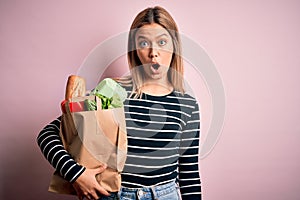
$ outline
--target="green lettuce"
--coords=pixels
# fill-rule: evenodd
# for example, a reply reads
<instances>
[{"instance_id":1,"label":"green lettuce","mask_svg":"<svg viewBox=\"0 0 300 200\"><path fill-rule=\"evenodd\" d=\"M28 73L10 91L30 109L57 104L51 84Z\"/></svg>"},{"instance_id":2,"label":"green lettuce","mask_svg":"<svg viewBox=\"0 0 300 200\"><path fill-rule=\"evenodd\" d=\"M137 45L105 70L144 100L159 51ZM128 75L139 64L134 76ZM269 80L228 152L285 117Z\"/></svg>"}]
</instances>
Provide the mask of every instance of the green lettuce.
<instances>
[{"instance_id":1,"label":"green lettuce","mask_svg":"<svg viewBox=\"0 0 300 200\"><path fill-rule=\"evenodd\" d=\"M127 93L125 89L118 84L117 82L110 78L107 78L103 80L91 91L90 95L94 95L100 98L101 100L102 105L102 109L107 109L123 107L123 103L127 97ZM93 100L85 100L85 103L87 110L95 110L97 109L97 105L95 101Z\"/></svg>"}]
</instances>

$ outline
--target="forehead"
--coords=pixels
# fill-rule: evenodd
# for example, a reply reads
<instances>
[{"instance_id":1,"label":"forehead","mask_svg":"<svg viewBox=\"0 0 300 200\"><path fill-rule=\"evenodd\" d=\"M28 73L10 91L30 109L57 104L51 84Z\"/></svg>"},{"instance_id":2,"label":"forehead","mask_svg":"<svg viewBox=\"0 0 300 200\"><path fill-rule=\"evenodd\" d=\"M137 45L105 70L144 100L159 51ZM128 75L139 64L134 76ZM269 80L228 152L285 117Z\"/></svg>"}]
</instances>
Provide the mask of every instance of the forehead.
<instances>
[{"instance_id":1,"label":"forehead","mask_svg":"<svg viewBox=\"0 0 300 200\"><path fill-rule=\"evenodd\" d=\"M150 24L144 25L137 30L136 34L136 38L140 37L141 36L149 38L155 37L159 37L163 35L168 36L166 37L171 37L169 33L165 28L158 24L154 23L152 24Z\"/></svg>"}]
</instances>

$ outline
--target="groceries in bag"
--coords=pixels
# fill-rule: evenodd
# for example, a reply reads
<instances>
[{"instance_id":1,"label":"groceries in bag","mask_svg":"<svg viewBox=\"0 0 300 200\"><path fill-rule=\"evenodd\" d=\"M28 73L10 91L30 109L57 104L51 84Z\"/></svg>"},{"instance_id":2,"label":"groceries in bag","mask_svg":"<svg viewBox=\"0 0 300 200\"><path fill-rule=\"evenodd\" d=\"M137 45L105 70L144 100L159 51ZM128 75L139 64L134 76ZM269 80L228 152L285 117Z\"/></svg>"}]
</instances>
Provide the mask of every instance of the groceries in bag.
<instances>
[{"instance_id":1,"label":"groceries in bag","mask_svg":"<svg viewBox=\"0 0 300 200\"><path fill-rule=\"evenodd\" d=\"M119 191L121 184L121 172L125 164L127 152L127 140L125 118L123 104L127 94L125 90L118 83L111 79L105 79L99 83L97 87L87 94L83 95L85 84L85 80L76 80L83 78L76 76L71 78L69 76L66 92L66 99L62 102L61 106L63 114L62 115L61 129L60 133L64 146L77 162L87 168L95 168L100 166L105 163L108 167L103 173L97 175L96 178L100 185L110 192L114 192ZM66 194L72 194L76 195L75 191L70 183L65 180L56 172L53 176L50 184L49 191ZM75 81L81 84L73 84L72 81ZM76 88L83 92L76 92ZM68 87L68 84L73 85L73 87Z\"/></svg>"}]
</instances>

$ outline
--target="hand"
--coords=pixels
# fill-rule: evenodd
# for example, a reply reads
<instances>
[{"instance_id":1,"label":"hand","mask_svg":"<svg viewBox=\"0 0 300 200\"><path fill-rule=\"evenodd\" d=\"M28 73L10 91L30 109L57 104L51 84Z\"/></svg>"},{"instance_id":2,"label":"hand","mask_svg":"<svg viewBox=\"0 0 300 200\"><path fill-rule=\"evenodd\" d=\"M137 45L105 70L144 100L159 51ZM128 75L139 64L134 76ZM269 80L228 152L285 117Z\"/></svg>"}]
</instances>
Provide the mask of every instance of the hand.
<instances>
[{"instance_id":1,"label":"hand","mask_svg":"<svg viewBox=\"0 0 300 200\"><path fill-rule=\"evenodd\" d=\"M85 170L76 180L73 184L73 186L76 192L79 199L81 200L85 197L88 199L97 199L99 198L97 192L98 192L103 195L108 196L109 194L104 188L100 186L96 179L96 175L103 172L106 168L108 166L104 165L95 169L85 169Z\"/></svg>"}]
</instances>

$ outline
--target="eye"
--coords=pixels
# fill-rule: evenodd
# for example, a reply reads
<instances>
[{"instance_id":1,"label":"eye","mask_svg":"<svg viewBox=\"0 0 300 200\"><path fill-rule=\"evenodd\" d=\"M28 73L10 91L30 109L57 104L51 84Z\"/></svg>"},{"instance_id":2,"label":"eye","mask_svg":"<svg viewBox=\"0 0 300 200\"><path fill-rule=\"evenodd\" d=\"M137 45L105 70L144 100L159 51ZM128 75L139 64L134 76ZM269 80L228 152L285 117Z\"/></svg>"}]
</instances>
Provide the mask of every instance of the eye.
<instances>
[{"instance_id":1,"label":"eye","mask_svg":"<svg viewBox=\"0 0 300 200\"><path fill-rule=\"evenodd\" d=\"M161 46L163 46L167 44L167 41L163 39L161 40L159 40L158 44Z\"/></svg>"},{"instance_id":2,"label":"eye","mask_svg":"<svg viewBox=\"0 0 300 200\"><path fill-rule=\"evenodd\" d=\"M140 43L139 41L139 46L142 48L148 47L149 45L147 41L141 41Z\"/></svg>"}]
</instances>

